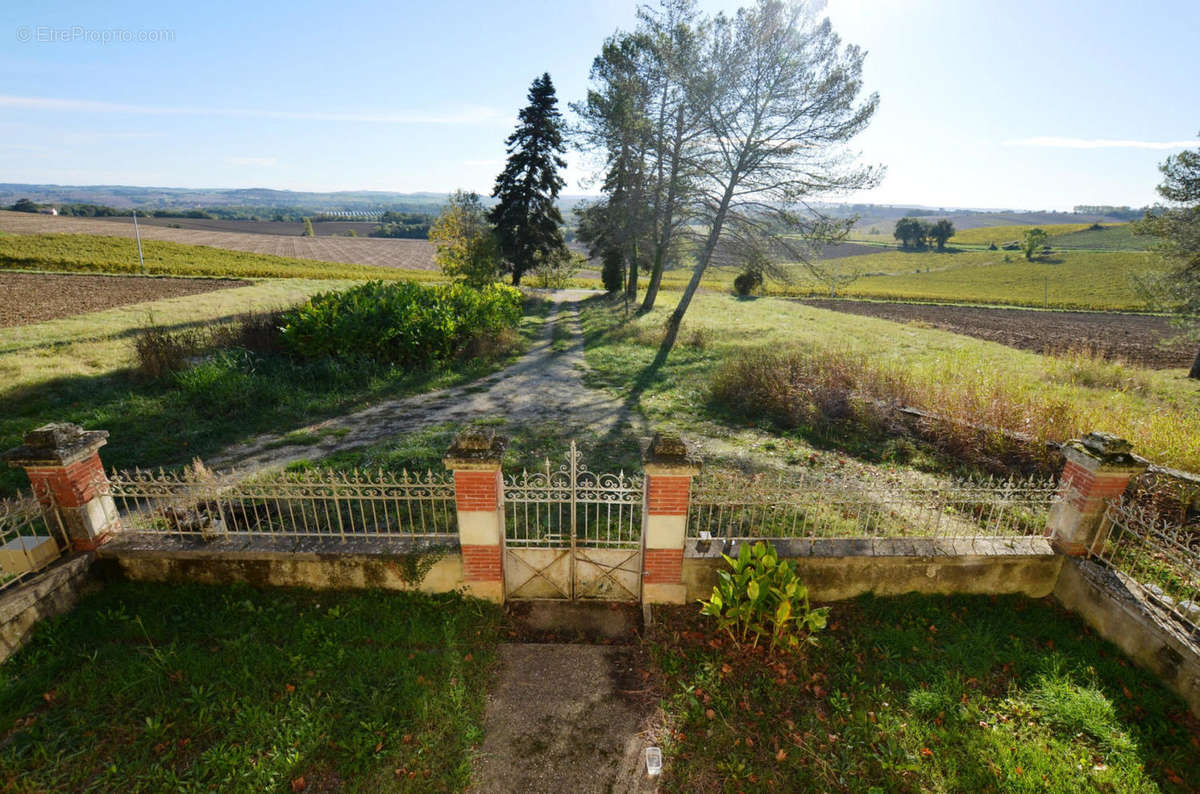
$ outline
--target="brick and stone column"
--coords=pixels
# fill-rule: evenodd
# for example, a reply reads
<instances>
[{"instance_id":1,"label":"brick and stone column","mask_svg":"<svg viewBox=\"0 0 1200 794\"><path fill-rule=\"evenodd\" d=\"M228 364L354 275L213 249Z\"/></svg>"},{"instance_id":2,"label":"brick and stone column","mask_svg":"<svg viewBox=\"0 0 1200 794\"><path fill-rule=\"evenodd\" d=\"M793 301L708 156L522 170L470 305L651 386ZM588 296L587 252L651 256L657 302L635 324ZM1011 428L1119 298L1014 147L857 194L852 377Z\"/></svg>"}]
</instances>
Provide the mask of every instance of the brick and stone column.
<instances>
[{"instance_id":1,"label":"brick and stone column","mask_svg":"<svg viewBox=\"0 0 1200 794\"><path fill-rule=\"evenodd\" d=\"M68 423L51 423L26 433L23 445L7 452L2 456L11 466L24 468L35 493L48 512L57 509L74 550L93 550L120 529L119 515L108 488L108 481L97 450L107 442L108 431L86 431L76 425ZM47 516L48 523L54 524L54 518Z\"/></svg>"},{"instance_id":2,"label":"brick and stone column","mask_svg":"<svg viewBox=\"0 0 1200 794\"><path fill-rule=\"evenodd\" d=\"M443 463L454 475L457 514L464 583L468 592L478 597L500 602L504 601L503 572L503 527L501 467L506 441L490 429L471 429L460 433L444 457Z\"/></svg>"},{"instance_id":3,"label":"brick and stone column","mask_svg":"<svg viewBox=\"0 0 1200 794\"><path fill-rule=\"evenodd\" d=\"M1081 439L1068 442L1063 448L1066 461L1060 487L1061 500L1053 507L1046 534L1058 552L1074 556L1086 555L1096 540L1108 502L1122 495L1131 479L1145 471L1148 466L1148 462L1132 453L1130 442L1109 434L1094 432Z\"/></svg>"},{"instance_id":4,"label":"brick and stone column","mask_svg":"<svg viewBox=\"0 0 1200 794\"><path fill-rule=\"evenodd\" d=\"M664 603L681 604L686 602L687 593L682 574L683 554L692 478L701 470L701 460L678 435L656 434L643 455L646 493L646 511L643 529L644 556L642 597L644 603Z\"/></svg>"}]
</instances>

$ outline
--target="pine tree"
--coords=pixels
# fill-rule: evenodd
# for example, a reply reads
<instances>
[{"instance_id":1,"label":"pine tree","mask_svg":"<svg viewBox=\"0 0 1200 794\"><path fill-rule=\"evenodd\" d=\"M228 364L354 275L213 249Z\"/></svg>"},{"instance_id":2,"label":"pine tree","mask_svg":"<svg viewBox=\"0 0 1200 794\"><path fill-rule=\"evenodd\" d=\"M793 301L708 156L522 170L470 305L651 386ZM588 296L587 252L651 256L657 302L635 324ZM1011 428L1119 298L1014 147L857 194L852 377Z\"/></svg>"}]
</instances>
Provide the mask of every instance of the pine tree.
<instances>
[{"instance_id":1,"label":"pine tree","mask_svg":"<svg viewBox=\"0 0 1200 794\"><path fill-rule=\"evenodd\" d=\"M554 202L565 183L557 172L567 165L560 155L564 152L562 116L558 109L554 87L547 73L532 82L528 95L529 105L520 111L518 126L506 141L508 159L505 169L497 178L492 196L500 200L488 217L495 225L506 272L512 273L512 284L519 285L522 274L565 250L561 215Z\"/></svg>"}]
</instances>

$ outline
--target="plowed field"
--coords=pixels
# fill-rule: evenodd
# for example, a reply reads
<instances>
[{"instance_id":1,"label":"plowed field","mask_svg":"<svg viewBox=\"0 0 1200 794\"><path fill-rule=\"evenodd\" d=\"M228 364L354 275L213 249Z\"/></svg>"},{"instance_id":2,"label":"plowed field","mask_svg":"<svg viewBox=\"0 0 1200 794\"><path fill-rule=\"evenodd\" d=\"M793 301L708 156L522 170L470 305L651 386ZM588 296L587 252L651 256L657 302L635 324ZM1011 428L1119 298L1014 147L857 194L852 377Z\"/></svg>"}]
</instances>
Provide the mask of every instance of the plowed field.
<instances>
[{"instance_id":1,"label":"plowed field","mask_svg":"<svg viewBox=\"0 0 1200 794\"><path fill-rule=\"evenodd\" d=\"M1080 348L1094 351L1098 355L1156 369L1189 367L1197 354L1194 343L1175 340L1179 333L1164 317L1108 313L1064 312L873 302L807 300L807 304L840 312L875 317L900 322L919 323L956 333L996 342L1012 347L1047 354Z\"/></svg>"},{"instance_id":2,"label":"plowed field","mask_svg":"<svg viewBox=\"0 0 1200 794\"><path fill-rule=\"evenodd\" d=\"M141 238L215 247L246 252L331 262L352 263L410 269L434 270L433 248L427 240L376 238L327 237L308 237L212 230L178 229L148 224L140 227ZM125 223L102 219L51 216L39 214L2 211L0 215L0 230L18 234L58 233L134 237L132 221Z\"/></svg>"},{"instance_id":3,"label":"plowed field","mask_svg":"<svg viewBox=\"0 0 1200 794\"><path fill-rule=\"evenodd\" d=\"M248 281L216 279L181 279L116 276L0 273L0 327L11 327L165 298L184 296L249 285Z\"/></svg>"}]
</instances>

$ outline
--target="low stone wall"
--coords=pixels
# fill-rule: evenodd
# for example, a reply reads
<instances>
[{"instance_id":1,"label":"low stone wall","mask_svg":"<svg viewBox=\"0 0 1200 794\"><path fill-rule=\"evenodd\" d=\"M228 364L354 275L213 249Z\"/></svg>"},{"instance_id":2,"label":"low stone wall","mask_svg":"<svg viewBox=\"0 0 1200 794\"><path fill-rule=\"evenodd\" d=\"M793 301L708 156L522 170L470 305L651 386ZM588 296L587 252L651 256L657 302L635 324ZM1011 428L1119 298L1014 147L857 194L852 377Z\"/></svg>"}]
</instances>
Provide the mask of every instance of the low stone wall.
<instances>
[{"instance_id":1,"label":"low stone wall","mask_svg":"<svg viewBox=\"0 0 1200 794\"><path fill-rule=\"evenodd\" d=\"M1189 635L1182 625L1164 616L1147 603L1139 587L1130 587L1120 575L1091 561L1073 558L1065 562L1054 593L1055 598L1067 608L1077 613L1102 636L1112 642L1137 663L1159 676L1168 686L1184 698L1194 714L1200 715L1200 649L1197 645L1198 638Z\"/></svg>"},{"instance_id":2,"label":"low stone wall","mask_svg":"<svg viewBox=\"0 0 1200 794\"><path fill-rule=\"evenodd\" d=\"M1032 597L1043 597L1053 593L1063 558L1055 554L1045 538L989 538L969 540L956 539L800 540L771 540L781 557L790 558L801 579L809 588L810 598L817 601L840 601L868 593L885 596L915 592L933 594L1022 594ZM683 576L689 601L710 596L719 571L725 566L721 553L736 556L738 543L688 540L684 553Z\"/></svg>"},{"instance_id":3,"label":"low stone wall","mask_svg":"<svg viewBox=\"0 0 1200 794\"><path fill-rule=\"evenodd\" d=\"M69 611L78 601L82 592L92 581L92 566L95 560L94 552L73 554L58 561L29 581L0 593L0 663L17 651L39 620Z\"/></svg>"},{"instance_id":4,"label":"low stone wall","mask_svg":"<svg viewBox=\"0 0 1200 794\"><path fill-rule=\"evenodd\" d=\"M406 539L358 541L307 539L302 541L259 539L234 545L168 538L144 540L122 538L103 545L98 552L104 567L114 574L130 580L159 582L182 581L216 584L244 582L259 586L306 587L316 589L378 588L436 593L462 589L471 593L469 583L464 582L462 558L456 542L433 543Z\"/></svg>"}]
</instances>

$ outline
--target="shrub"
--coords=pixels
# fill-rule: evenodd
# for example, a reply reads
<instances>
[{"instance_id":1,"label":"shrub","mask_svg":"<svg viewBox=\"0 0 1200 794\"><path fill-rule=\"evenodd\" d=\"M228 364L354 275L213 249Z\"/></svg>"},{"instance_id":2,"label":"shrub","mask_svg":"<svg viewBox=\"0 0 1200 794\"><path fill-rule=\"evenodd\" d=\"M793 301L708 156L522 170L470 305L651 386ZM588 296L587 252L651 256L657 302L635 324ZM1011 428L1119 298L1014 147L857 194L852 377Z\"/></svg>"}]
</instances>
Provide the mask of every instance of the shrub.
<instances>
[{"instance_id":1,"label":"shrub","mask_svg":"<svg viewBox=\"0 0 1200 794\"><path fill-rule=\"evenodd\" d=\"M758 540L751 548L750 543L741 543L737 559L722 555L732 569L718 572L718 580L708 601L702 601L701 613L714 618L720 628L725 630L738 646L750 639L755 647L762 638L769 638L772 652L779 647L795 650L804 642L815 645L814 633L825 628L829 607L810 608L807 588L798 579L789 560L780 560L774 547Z\"/></svg>"},{"instance_id":2,"label":"shrub","mask_svg":"<svg viewBox=\"0 0 1200 794\"><path fill-rule=\"evenodd\" d=\"M759 271L751 269L740 274L733 280L733 286L736 293L740 296L745 297L752 294L754 290L761 286L763 282L763 276Z\"/></svg>"},{"instance_id":3,"label":"shrub","mask_svg":"<svg viewBox=\"0 0 1200 794\"><path fill-rule=\"evenodd\" d=\"M461 285L422 285L411 282L389 283L373 281L342 291L321 293L283 314L281 333L284 349L300 358L340 357L365 358L381 364L404 366L423 366L454 357L476 335L496 334L516 326L521 317L522 295L514 288L498 285L477 289Z\"/></svg>"},{"instance_id":4,"label":"shrub","mask_svg":"<svg viewBox=\"0 0 1200 794\"><path fill-rule=\"evenodd\" d=\"M174 330L158 325L151 316L148 324L137 330L134 337L134 347L138 370L147 377L155 379L184 370L198 357L209 351L230 348L239 348L260 353L278 352L280 348L279 330L281 311L246 312L231 323L199 328L186 328Z\"/></svg>"},{"instance_id":5,"label":"shrub","mask_svg":"<svg viewBox=\"0 0 1200 794\"><path fill-rule=\"evenodd\" d=\"M543 258L539 258L531 271L533 275L532 281L535 286L550 289L563 289L569 287L571 280L582 266L583 257L565 250L561 250Z\"/></svg>"}]
</instances>

